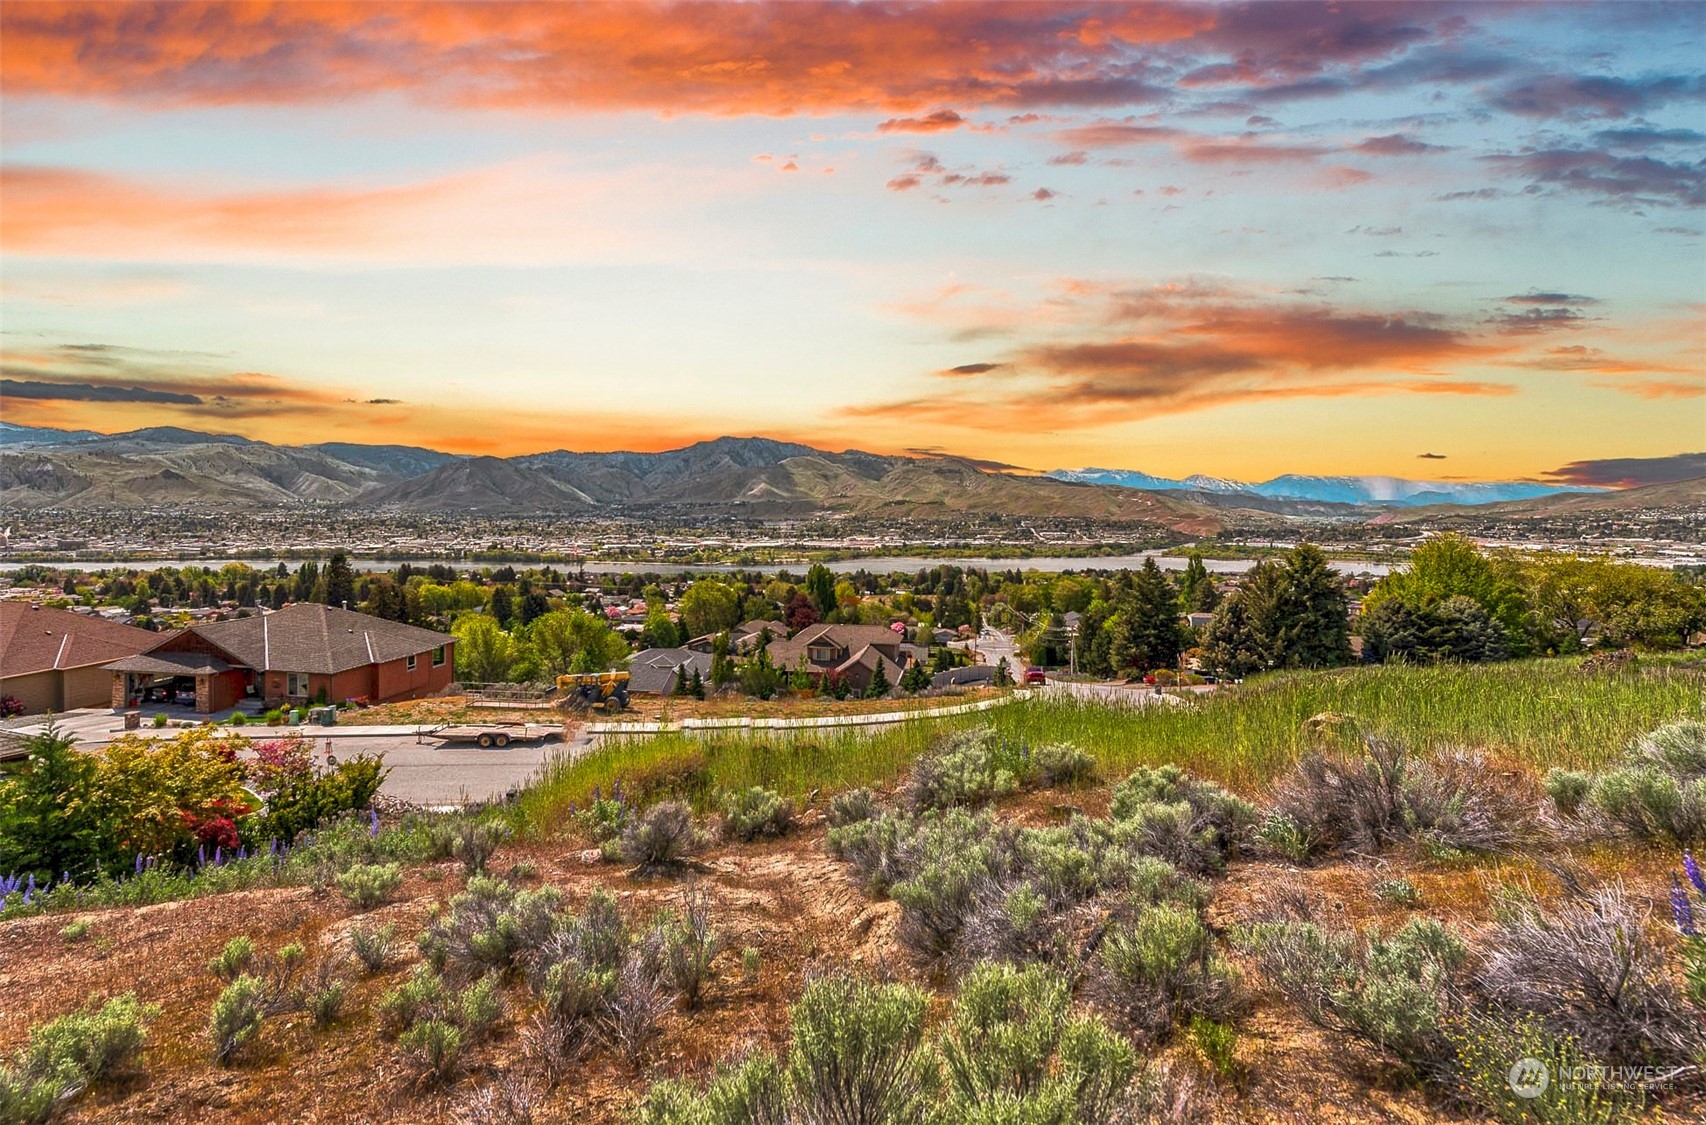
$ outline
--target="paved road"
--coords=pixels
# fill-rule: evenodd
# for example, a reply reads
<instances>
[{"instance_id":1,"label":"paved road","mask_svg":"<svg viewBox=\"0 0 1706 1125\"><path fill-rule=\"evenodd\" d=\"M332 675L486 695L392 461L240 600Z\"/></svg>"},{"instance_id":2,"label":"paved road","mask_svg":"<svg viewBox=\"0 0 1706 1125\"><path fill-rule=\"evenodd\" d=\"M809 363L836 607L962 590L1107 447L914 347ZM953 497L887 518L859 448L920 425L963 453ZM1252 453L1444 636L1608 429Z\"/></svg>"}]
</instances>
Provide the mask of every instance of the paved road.
<instances>
[{"instance_id":1,"label":"paved road","mask_svg":"<svg viewBox=\"0 0 1706 1125\"><path fill-rule=\"evenodd\" d=\"M277 737L285 733L299 733L312 739L317 759L323 760L328 747L341 760L361 754L382 755L390 771L382 786L382 793L413 803L437 807L498 799L526 782L551 755L569 750L561 740L526 745L514 743L503 749L481 749L470 746L442 747L437 738L419 736L413 727L296 727L283 732L251 725L240 730L250 738ZM85 749L97 750L122 732L121 717L106 709L90 708L55 716L55 725ZM149 727L139 732L147 736L170 735L177 732Z\"/></svg>"}]
</instances>

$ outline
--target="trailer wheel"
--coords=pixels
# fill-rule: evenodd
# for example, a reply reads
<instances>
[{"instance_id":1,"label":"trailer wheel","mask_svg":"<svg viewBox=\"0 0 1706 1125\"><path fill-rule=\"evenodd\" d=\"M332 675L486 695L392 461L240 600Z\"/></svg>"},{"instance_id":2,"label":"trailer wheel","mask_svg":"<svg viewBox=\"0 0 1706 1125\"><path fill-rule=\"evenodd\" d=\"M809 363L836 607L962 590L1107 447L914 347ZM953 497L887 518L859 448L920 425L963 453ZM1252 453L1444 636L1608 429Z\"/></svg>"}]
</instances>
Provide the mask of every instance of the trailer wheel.
<instances>
[{"instance_id":1,"label":"trailer wheel","mask_svg":"<svg viewBox=\"0 0 1706 1125\"><path fill-rule=\"evenodd\" d=\"M488 733L483 733L478 736L477 741L478 745L482 748L490 748L493 744L493 736Z\"/></svg>"},{"instance_id":2,"label":"trailer wheel","mask_svg":"<svg viewBox=\"0 0 1706 1125\"><path fill-rule=\"evenodd\" d=\"M506 734L501 734L495 735L495 745L499 748L506 748L510 741L510 737Z\"/></svg>"}]
</instances>

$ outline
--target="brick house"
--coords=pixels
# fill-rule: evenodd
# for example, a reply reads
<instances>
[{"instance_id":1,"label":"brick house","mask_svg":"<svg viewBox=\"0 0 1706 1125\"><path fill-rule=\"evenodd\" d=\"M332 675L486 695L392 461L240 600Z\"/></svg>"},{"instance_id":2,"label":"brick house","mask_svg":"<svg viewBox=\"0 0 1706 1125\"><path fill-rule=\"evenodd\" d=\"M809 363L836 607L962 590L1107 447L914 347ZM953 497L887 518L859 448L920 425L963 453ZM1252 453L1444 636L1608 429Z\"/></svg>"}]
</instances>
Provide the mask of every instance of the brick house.
<instances>
[{"instance_id":1,"label":"brick house","mask_svg":"<svg viewBox=\"0 0 1706 1125\"><path fill-rule=\"evenodd\" d=\"M443 690L453 679L455 639L449 635L348 610L310 603L296 603L273 613L191 626L166 636L140 654L105 665L111 676L110 702L116 710L162 694L175 698L192 693L197 712L210 713L231 708L247 698L257 698L269 705L355 699L382 702L428 696Z\"/></svg>"},{"instance_id":2,"label":"brick house","mask_svg":"<svg viewBox=\"0 0 1706 1125\"><path fill-rule=\"evenodd\" d=\"M26 714L62 711L105 704L109 693L109 676L104 667L111 661L144 651L159 641L160 634L79 613L9 601L0 603L0 695L12 695L22 702Z\"/></svg>"},{"instance_id":3,"label":"brick house","mask_svg":"<svg viewBox=\"0 0 1706 1125\"><path fill-rule=\"evenodd\" d=\"M844 678L854 690L863 691L869 684L879 663L883 665L885 677L891 686L897 685L908 658L903 651L904 635L888 627L819 623L803 629L789 640L772 642L767 650L774 664L785 673L795 671L803 658L808 673L819 679L828 676Z\"/></svg>"}]
</instances>

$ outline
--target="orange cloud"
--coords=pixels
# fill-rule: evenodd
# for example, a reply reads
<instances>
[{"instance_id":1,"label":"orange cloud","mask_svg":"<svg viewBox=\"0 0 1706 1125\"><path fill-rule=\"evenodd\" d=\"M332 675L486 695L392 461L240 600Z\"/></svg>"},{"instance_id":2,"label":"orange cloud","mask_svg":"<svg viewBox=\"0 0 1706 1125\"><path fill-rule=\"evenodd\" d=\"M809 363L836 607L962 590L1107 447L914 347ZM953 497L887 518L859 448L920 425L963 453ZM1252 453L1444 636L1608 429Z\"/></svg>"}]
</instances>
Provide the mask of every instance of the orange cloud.
<instances>
[{"instance_id":1,"label":"orange cloud","mask_svg":"<svg viewBox=\"0 0 1706 1125\"><path fill-rule=\"evenodd\" d=\"M915 118L895 118L880 123L877 127L878 133L904 132L919 133L937 132L956 129L967 122L954 110L942 109L921 117Z\"/></svg>"},{"instance_id":2,"label":"orange cloud","mask_svg":"<svg viewBox=\"0 0 1706 1125\"><path fill-rule=\"evenodd\" d=\"M290 3L12 3L0 10L0 54L9 96L48 94L207 105L323 101L388 89L455 104L550 109L652 109L670 112L793 114L873 108L913 111L932 105L1116 104L1159 93L1127 75L1133 48L1177 41L1215 26L1214 12L1195 5L1163 3L1066 7L1046 3L864 4L591 2L570 4L314 2Z\"/></svg>"},{"instance_id":3,"label":"orange cloud","mask_svg":"<svg viewBox=\"0 0 1706 1125\"><path fill-rule=\"evenodd\" d=\"M1512 385L1461 378L1459 366L1509 353L1516 345L1448 324L1431 314L1374 312L1286 302L1217 282L1194 279L1140 289L1069 280L1041 308L1059 326L1055 339L1020 346L1001 359L965 364L936 374L981 381L977 393L930 391L917 397L845 408L846 417L899 419L936 412L961 425L996 430L1025 424L1047 402L1051 426L1088 428L1233 404L1306 397L1338 397L1401 394L1504 396L1517 392ZM941 316L940 304L919 307L926 315ZM1042 316L1020 318L1035 325Z\"/></svg>"},{"instance_id":4,"label":"orange cloud","mask_svg":"<svg viewBox=\"0 0 1706 1125\"><path fill-rule=\"evenodd\" d=\"M453 180L377 189L317 189L217 194L186 189L181 185L156 185L76 170L11 166L0 169L0 243L11 253L92 253L107 257L154 247L163 242L344 252L370 243L376 229L423 205L453 195L457 185Z\"/></svg>"}]
</instances>

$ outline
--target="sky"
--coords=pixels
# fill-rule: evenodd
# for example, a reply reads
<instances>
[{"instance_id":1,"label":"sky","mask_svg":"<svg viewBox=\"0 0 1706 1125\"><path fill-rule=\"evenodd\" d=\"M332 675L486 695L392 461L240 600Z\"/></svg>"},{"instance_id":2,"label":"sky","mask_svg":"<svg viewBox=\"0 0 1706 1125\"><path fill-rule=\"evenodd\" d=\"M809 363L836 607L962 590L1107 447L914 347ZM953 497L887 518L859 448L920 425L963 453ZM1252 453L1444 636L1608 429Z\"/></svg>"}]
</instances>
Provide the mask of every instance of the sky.
<instances>
[{"instance_id":1,"label":"sky","mask_svg":"<svg viewBox=\"0 0 1706 1125\"><path fill-rule=\"evenodd\" d=\"M1706 444L1706 4L521 3L8 3L0 14L0 408L7 422L113 432L169 424L281 442L403 443L470 453L672 448L718 435L766 435L836 449L953 454L1032 469L1098 466L1258 480L1287 472L1380 474L1428 479L1555 479L1583 461L1671 456Z\"/></svg>"}]
</instances>

